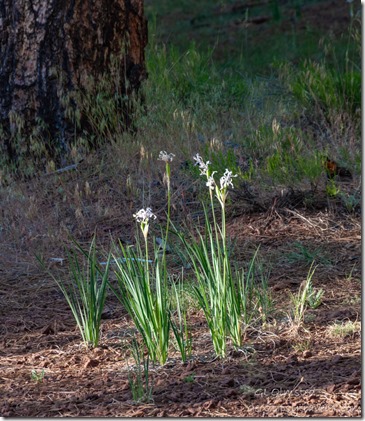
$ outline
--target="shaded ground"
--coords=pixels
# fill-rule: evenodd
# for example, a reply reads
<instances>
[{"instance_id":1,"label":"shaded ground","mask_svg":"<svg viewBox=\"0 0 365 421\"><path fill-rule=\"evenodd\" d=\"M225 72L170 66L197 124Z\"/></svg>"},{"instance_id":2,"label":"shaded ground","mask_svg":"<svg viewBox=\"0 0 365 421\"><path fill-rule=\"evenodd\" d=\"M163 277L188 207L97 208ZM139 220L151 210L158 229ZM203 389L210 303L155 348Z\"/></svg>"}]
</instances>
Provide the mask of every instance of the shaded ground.
<instances>
[{"instance_id":1,"label":"shaded ground","mask_svg":"<svg viewBox=\"0 0 365 421\"><path fill-rule=\"evenodd\" d=\"M279 1L279 13L276 17L273 8L273 2L265 0L261 1L251 1L243 0L222 2L210 0L204 0L194 3L182 0L173 6L169 0L162 0L157 7L153 0L145 0L146 15L152 20L156 19L156 32L157 40L167 44L177 46L184 52L192 41L200 48L208 48L212 49L214 59L219 61L225 66L238 61L248 71L254 71L256 75L265 73L274 61L286 60L301 61L306 58L321 51L323 47L319 45L320 38L326 34L338 38L346 34L350 23L350 6L346 1L338 0L309 0L302 2ZM354 2L353 7L354 15L359 9L359 5ZM301 4L300 8L295 6Z\"/></svg>"},{"instance_id":2,"label":"shaded ground","mask_svg":"<svg viewBox=\"0 0 365 421\"><path fill-rule=\"evenodd\" d=\"M271 322L258 330L247 330L245 346L241 351L232 351L226 360L215 359L209 335L200 313L192 310L190 320L193 336L192 357L186 365L182 364L176 352L176 359L170 358L165 366L152 368L150 375L153 386L152 402L133 402L128 379L128 370L134 363L128 348L133 329L118 303L110 299L102 330L102 346L93 350L85 349L63 298L52 282L29 273L6 279L6 267L3 271L0 294L2 318L0 351L1 389L0 415L8 416L217 416L361 416L361 366L359 324L361 319L360 296L360 220L354 217L335 216L323 213L297 213L308 222L291 216L274 217L268 227L262 215L243 215L233 219L229 226L230 234L235 235L245 251L248 244L261 244L261 255L275 262L270 278L270 285L278 308L289 309L287 290L296 291L308 270L307 262L288 262L288 250L293 241L300 240L310 248L314 243L332 262L319 265L314 277L314 286L323 288L325 292L323 303L318 309L307 311L305 326L297 332L284 314L277 313ZM334 322L355 321L356 330L341 336L333 336L329 328ZM45 371L44 381L38 382L31 380L31 371Z\"/></svg>"}]
</instances>

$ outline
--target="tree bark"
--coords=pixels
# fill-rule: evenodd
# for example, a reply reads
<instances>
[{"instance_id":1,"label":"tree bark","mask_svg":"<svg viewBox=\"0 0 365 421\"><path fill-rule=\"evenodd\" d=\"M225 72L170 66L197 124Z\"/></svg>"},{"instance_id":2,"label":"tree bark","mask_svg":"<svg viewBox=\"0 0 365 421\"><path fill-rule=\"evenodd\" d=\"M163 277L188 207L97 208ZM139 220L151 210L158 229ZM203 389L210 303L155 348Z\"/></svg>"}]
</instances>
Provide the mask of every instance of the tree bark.
<instances>
[{"instance_id":1,"label":"tree bark","mask_svg":"<svg viewBox=\"0 0 365 421\"><path fill-rule=\"evenodd\" d=\"M111 95L118 93L121 98L127 98L134 92L138 92L142 80L146 77L144 51L147 41L147 25L143 11L143 0L0 0L0 144L4 161L11 162L19 169L25 161L44 167L46 159L52 158L59 165L67 162L76 133L91 129L87 116L83 112L80 102L81 95L91 94L101 80L113 79L113 85L106 94ZM121 115L125 117L123 123L127 129L131 122L130 109L126 100L120 101Z\"/></svg>"}]
</instances>

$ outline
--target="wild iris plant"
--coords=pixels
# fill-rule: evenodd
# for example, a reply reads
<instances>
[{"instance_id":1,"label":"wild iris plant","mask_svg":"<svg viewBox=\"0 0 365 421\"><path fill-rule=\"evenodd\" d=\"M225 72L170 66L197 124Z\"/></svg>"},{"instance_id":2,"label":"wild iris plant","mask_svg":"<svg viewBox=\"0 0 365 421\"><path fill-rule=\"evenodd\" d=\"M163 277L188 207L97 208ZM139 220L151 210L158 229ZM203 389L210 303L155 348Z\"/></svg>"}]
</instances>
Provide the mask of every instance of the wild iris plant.
<instances>
[{"instance_id":1,"label":"wild iris plant","mask_svg":"<svg viewBox=\"0 0 365 421\"><path fill-rule=\"evenodd\" d=\"M171 197L171 173L170 162L172 162L175 155L171 153L169 154L165 151L161 151L158 159L164 162L165 162L165 172L167 183L167 221L165 238L165 242L163 248L163 260L166 270L166 249L169 230L170 219ZM166 273L167 275L167 270Z\"/></svg>"},{"instance_id":2,"label":"wild iris plant","mask_svg":"<svg viewBox=\"0 0 365 421\"><path fill-rule=\"evenodd\" d=\"M170 306L170 319L169 319L175 338L176 342L181 354L182 360L186 362L191 345L191 341L189 338L189 334L186 319L186 313L183 312L180 304L179 293L182 289L182 283L177 287L172 281L171 286L173 290L176 301L176 306L177 322L174 321L173 312L172 308ZM163 256L162 260L163 264L164 282L164 287L167 291L167 283L168 273L166 259L166 250L171 219L170 215L171 203L171 173L170 162L172 162L175 156L174 154L161 151L158 160L165 162L165 173L167 185L167 219L165 237L163 248Z\"/></svg>"},{"instance_id":3,"label":"wild iris plant","mask_svg":"<svg viewBox=\"0 0 365 421\"><path fill-rule=\"evenodd\" d=\"M106 298L109 272L110 258L109 254L104 271L102 270L98 262L96 255L95 237L94 236L89 251L84 250L75 240L72 240L76 247L68 252L69 265L72 278L71 283L66 283L50 274L53 278L61 290L72 312L85 344L94 347L98 346L100 334L101 318ZM86 259L86 265L82 265L77 252ZM37 257L40 264L45 270L45 265L41 258Z\"/></svg>"},{"instance_id":4,"label":"wild iris plant","mask_svg":"<svg viewBox=\"0 0 365 421\"><path fill-rule=\"evenodd\" d=\"M148 246L148 234L150 221L157 218L150 208L142 209L133 215L140 227L144 240L144 253L139 243L135 253L129 248L121 247L125 263L121 263L120 259L114 258L117 267L116 274L118 280L119 290L116 294L128 312L142 336L152 361L158 360L162 365L167 361L170 330L171 324L180 349L184 349L185 342L180 336L181 329L177 328L171 321L171 307L168 289L168 274L166 262L166 250L170 220L170 210L171 196L170 179L171 173L170 164L175 156L162 151L159 156L159 160L165 161L166 167L167 191L168 208L167 213L167 221L165 239L163 245L162 263L160 262L159 249L154 247L154 264L150 265ZM187 358L184 352L183 359Z\"/></svg>"},{"instance_id":5,"label":"wild iris plant","mask_svg":"<svg viewBox=\"0 0 365 421\"><path fill-rule=\"evenodd\" d=\"M211 225L205 208L205 236L198 232L198 242L192 235L186 236L180 231L173 231L182 241L193 268L196 281L194 285L194 295L203 311L210 331L215 352L220 357L226 357L226 342L228 337L236 348L242 346L242 325L250 323L253 314L252 310L265 311L268 301L265 285L262 294L255 285L254 264L257 251L251 261L247 274L232 269L227 248L226 229L226 204L229 188L233 188L233 178L237 176L227 169L217 183L215 176L216 171L210 171L210 161L205 162L198 153L194 159L206 181L209 190L213 221ZM191 340L187 322L187 315L180 302L183 286L182 281L176 286L169 277L166 258L166 250L171 221L170 215L171 201L171 171L170 164L175 156L162 150L158 158L165 163L165 176L167 187L167 221L165 229L162 258L158 247L154 244L154 253L153 260L149 258L148 238L150 225L157 218L151 208L141 209L133 215L143 235L143 242L137 241L135 248L121 246L122 258L113 256L116 267L115 272L118 288L109 282L110 287L128 312L140 334L147 349L149 358L162 364L167 361L171 328L184 363L191 352ZM80 270L77 259L70 257L70 264L75 280L74 286L69 290L63 284L59 284L73 312L85 342L91 343L95 347L98 343L101 314L105 301L110 255L105 271L101 271L96 258L94 241L88 253L79 248L88 260L88 271L86 275ZM214 205L215 198L219 202L221 209L221 225L217 221ZM176 306L172 304L175 298Z\"/></svg>"},{"instance_id":6,"label":"wild iris plant","mask_svg":"<svg viewBox=\"0 0 365 421\"><path fill-rule=\"evenodd\" d=\"M154 265L150 265L148 246L148 234L150 221L156 218L151 209L140 209L134 216L141 229L144 240L144 253L140 244L138 242L136 251L121 245L124 261L114 257L115 262L117 267L115 273L118 281L119 291L115 291L116 295L128 312L141 335L147 348L152 361L159 361L161 365L166 362L168 351L170 324L170 312L165 273L159 261L158 250L155 250L155 261ZM150 287L153 282L155 287Z\"/></svg>"},{"instance_id":7,"label":"wild iris plant","mask_svg":"<svg viewBox=\"0 0 365 421\"><path fill-rule=\"evenodd\" d=\"M205 176L207 180L206 184L209 189L211 206L213 215L213 228L208 219L207 211L205 209L205 220L206 232L205 237L198 231L199 241L188 241L183 235L178 234L185 246L194 269L198 284L195 288L195 295L204 313L210 330L215 351L218 356L224 357L226 353L226 336L231 339L234 346L239 347L242 342L242 317L245 288L244 276L237 273L233 275L227 249L225 209L228 192L228 188L233 186L232 179L237 176L227 169L217 184L215 177L216 171L211 172L209 167L210 161L204 162L201 156L197 154L194 159L199 167L202 176ZM220 227L217 221L215 213L213 192L220 203L222 221Z\"/></svg>"}]
</instances>

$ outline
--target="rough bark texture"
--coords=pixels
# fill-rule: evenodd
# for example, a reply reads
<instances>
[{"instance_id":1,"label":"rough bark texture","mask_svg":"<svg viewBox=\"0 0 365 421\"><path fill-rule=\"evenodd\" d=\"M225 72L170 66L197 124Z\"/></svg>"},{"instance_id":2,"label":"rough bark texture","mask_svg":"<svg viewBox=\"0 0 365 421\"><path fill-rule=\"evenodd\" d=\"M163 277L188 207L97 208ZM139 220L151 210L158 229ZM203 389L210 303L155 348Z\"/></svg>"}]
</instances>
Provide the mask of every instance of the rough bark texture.
<instances>
[{"instance_id":1,"label":"rough bark texture","mask_svg":"<svg viewBox=\"0 0 365 421\"><path fill-rule=\"evenodd\" d=\"M145 76L144 50L147 43L147 26L143 11L143 0L0 0L0 128L2 152L12 161L17 160L23 155L31 156L36 148L32 143L35 139L30 134L37 125L43 128L41 132L42 138L48 137L47 150L51 157L57 149L60 157L68 156L70 139L75 136L75 124L70 117L69 108L78 109L76 92L86 92L90 87L90 80L97 82L117 69L119 74L112 76L117 78L119 86L114 87L125 96L138 89ZM81 131L85 120L81 115ZM128 110L124 109L124 115L128 115Z\"/></svg>"}]
</instances>

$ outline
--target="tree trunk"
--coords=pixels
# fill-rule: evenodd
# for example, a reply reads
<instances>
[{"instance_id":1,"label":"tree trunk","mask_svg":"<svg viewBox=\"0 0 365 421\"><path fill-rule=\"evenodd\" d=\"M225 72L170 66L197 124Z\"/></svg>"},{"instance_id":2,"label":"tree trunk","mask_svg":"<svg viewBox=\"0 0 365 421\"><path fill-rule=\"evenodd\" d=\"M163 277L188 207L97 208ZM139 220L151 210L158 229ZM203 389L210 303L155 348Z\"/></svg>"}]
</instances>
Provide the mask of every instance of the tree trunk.
<instances>
[{"instance_id":1,"label":"tree trunk","mask_svg":"<svg viewBox=\"0 0 365 421\"><path fill-rule=\"evenodd\" d=\"M105 95L117 99L122 123L125 130L131 123L131 111L128 99L133 92L138 92L141 82L146 76L144 57L144 50L147 43L147 26L143 11L143 0L0 0L0 145L2 149L2 165L11 163L17 169L46 167L46 160L52 159L58 165L64 164L69 160L72 144L77 136L87 131L89 136L93 127L82 104L84 98L93 98L102 83Z\"/></svg>"}]
</instances>

